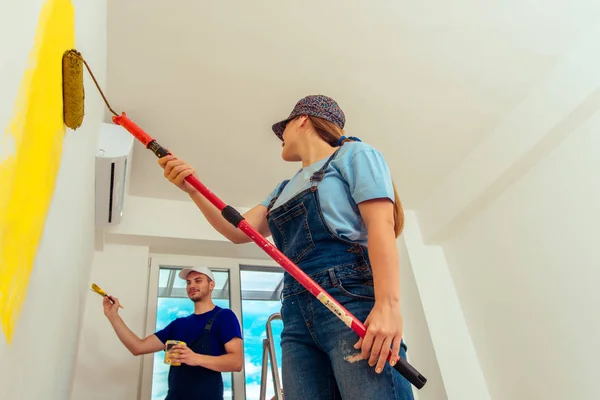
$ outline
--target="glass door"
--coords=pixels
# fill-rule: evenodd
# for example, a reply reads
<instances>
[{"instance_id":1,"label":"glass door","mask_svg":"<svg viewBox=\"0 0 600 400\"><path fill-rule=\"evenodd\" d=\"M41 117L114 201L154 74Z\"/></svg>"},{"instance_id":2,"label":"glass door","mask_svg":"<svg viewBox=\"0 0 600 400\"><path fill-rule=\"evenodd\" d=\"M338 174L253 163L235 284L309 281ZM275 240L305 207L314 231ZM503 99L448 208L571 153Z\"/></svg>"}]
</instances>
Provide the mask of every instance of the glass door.
<instances>
[{"instance_id":1,"label":"glass door","mask_svg":"<svg viewBox=\"0 0 600 400\"><path fill-rule=\"evenodd\" d=\"M259 400L262 364L263 341L266 337L266 322L270 315L280 312L281 306L280 298L283 287L283 269L279 267L262 267L245 265L240 267L242 318L244 333L245 370L245 382L246 400ZM281 378L281 360L280 337L283 326L281 320L274 320L272 324L277 364ZM267 385L266 398L270 399L274 394L274 388L270 364L267 373Z\"/></svg>"},{"instance_id":2,"label":"glass door","mask_svg":"<svg viewBox=\"0 0 600 400\"><path fill-rule=\"evenodd\" d=\"M185 289L186 285L185 281L179 278L178 274L182 268L174 266L160 266L157 304L156 311L156 320L154 331L162 329L177 318L188 316L194 312L194 304L188 297ZM164 351L154 354L152 381L152 400L161 400L165 398L167 391L167 382L169 366L163 362L164 358ZM214 304L223 308L230 308L230 287L229 270L210 268L215 278L215 288L212 294ZM233 400L233 388L232 373L223 373L224 389L224 400Z\"/></svg>"},{"instance_id":3,"label":"glass door","mask_svg":"<svg viewBox=\"0 0 600 400\"><path fill-rule=\"evenodd\" d=\"M218 306L231 309L242 324L241 313L239 275L239 264L236 260L220 258L164 255L152 255L149 273L148 309L145 337L163 328L170 322L177 318L187 316L193 312L193 302L187 297L185 281L179 278L178 274L181 269L196 266L206 266L212 271L215 278L215 288L212 293L213 302ZM162 400L166 397L169 366L163 363L164 350L152 355L147 355L143 357L141 400ZM223 373L224 389L224 400L244 399L244 388L243 373Z\"/></svg>"}]
</instances>

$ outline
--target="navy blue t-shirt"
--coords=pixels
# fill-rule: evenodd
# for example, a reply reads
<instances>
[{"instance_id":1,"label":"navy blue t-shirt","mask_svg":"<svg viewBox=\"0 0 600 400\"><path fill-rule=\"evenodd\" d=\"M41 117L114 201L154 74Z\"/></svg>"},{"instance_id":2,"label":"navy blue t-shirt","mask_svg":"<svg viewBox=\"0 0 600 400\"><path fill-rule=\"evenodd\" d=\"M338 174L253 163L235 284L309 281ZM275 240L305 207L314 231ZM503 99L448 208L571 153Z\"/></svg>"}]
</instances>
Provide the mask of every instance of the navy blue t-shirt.
<instances>
[{"instance_id":1,"label":"navy blue t-shirt","mask_svg":"<svg viewBox=\"0 0 600 400\"><path fill-rule=\"evenodd\" d=\"M175 340L184 341L188 346L203 334L205 326L209 320L217 311L221 309L218 305L212 310L202 314L192 314L188 316L175 319L164 328L155 334L163 344L168 340ZM210 333L211 339L211 356L218 356L226 354L225 344L235 338L242 338L240 325L236 315L229 309L223 309L214 322Z\"/></svg>"}]
</instances>

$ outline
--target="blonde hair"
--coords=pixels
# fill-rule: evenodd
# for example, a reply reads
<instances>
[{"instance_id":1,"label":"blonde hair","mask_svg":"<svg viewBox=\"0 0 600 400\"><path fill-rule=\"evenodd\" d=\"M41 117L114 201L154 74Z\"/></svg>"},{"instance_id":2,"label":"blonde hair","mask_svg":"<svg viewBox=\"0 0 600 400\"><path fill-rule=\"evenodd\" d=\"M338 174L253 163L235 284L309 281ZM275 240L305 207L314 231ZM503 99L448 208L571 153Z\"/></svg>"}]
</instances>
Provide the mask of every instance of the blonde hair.
<instances>
[{"instance_id":1,"label":"blonde hair","mask_svg":"<svg viewBox=\"0 0 600 400\"><path fill-rule=\"evenodd\" d=\"M322 139L333 147L337 147L339 138L345 136L343 130L333 123L318 117L309 116L308 118L318 134ZM404 227L404 211L393 180L392 183L394 194L394 209L393 213L394 221L394 229L396 237L400 236ZM348 141L355 141L350 138L346 138L342 141L342 145Z\"/></svg>"}]
</instances>

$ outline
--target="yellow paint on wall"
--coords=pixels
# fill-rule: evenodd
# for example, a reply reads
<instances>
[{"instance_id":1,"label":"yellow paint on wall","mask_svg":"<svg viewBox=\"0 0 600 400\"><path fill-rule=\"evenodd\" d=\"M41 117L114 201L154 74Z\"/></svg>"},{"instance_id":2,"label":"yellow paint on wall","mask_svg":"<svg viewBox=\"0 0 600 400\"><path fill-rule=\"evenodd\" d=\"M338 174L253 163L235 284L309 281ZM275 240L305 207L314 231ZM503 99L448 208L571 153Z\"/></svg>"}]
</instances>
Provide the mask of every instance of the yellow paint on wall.
<instances>
[{"instance_id":1,"label":"yellow paint on wall","mask_svg":"<svg viewBox=\"0 0 600 400\"><path fill-rule=\"evenodd\" d=\"M37 251L43 232L46 218L53 194L62 154L62 145L65 132L62 113L62 56L65 50L74 47L74 10L71 0L47 0L42 7L38 20L34 43L22 78L11 121L3 134L12 136L14 143L14 153L0 162L0 319L7 342L11 341L26 294Z\"/></svg>"}]
</instances>

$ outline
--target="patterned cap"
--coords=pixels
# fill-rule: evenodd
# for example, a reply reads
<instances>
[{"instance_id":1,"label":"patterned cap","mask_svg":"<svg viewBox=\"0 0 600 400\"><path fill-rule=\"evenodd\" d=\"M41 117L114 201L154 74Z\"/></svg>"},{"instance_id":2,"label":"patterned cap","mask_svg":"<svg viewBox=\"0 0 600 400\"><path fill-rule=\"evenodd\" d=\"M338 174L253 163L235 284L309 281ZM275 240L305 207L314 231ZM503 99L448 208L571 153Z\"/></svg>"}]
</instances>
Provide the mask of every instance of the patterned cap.
<instances>
[{"instance_id":1,"label":"patterned cap","mask_svg":"<svg viewBox=\"0 0 600 400\"><path fill-rule=\"evenodd\" d=\"M342 130L345 124L345 115L337 103L332 99L323 95L311 95L305 97L297 102L294 108L288 118L277 123L272 126L273 132L278 136L280 140L283 140L282 136L287 123L294 118L300 115L307 115L321 118L331 122L338 126Z\"/></svg>"}]
</instances>

